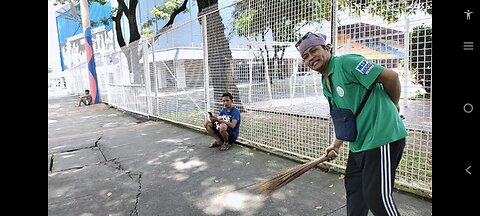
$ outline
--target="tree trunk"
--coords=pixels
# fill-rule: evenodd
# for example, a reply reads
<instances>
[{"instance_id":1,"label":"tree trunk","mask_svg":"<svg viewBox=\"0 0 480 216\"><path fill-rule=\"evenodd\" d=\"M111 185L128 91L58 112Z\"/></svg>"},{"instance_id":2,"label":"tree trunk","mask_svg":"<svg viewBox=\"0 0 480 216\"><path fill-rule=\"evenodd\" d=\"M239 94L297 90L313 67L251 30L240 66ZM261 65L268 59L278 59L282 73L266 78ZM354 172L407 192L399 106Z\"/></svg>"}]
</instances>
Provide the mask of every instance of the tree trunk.
<instances>
[{"instance_id":1,"label":"tree trunk","mask_svg":"<svg viewBox=\"0 0 480 216\"><path fill-rule=\"evenodd\" d=\"M126 15L128 19L130 34L130 43L134 42L139 40L141 36L139 32L136 17L136 9L138 4L138 0L130 0L129 7L128 11Z\"/></svg>"},{"instance_id":2,"label":"tree trunk","mask_svg":"<svg viewBox=\"0 0 480 216\"><path fill-rule=\"evenodd\" d=\"M122 32L121 22L121 18L123 13L123 8L120 7L119 6L118 11L116 16L112 16L112 19L115 23L115 30L117 38L117 41L120 47L124 47L126 45Z\"/></svg>"},{"instance_id":3,"label":"tree trunk","mask_svg":"<svg viewBox=\"0 0 480 216\"><path fill-rule=\"evenodd\" d=\"M139 33L136 18L136 8L138 4L138 0L129 0L129 7L125 4L124 0L118 0L119 5L117 15L116 17L112 17L116 24L117 40L122 51L126 58L129 72L133 74L133 79L132 83L139 84L144 84L144 75L143 68L139 61L143 57L142 47L138 47L138 42L141 36ZM130 37L129 41L129 45L127 47L121 31L120 19L124 13L128 20Z\"/></svg>"},{"instance_id":4,"label":"tree trunk","mask_svg":"<svg viewBox=\"0 0 480 216\"><path fill-rule=\"evenodd\" d=\"M225 28L222 22L222 19L218 10L217 1L199 0L197 3L199 11L198 15L199 17L203 14L213 12L206 16L207 26L208 59L208 63L210 71L210 83L213 87L214 91L214 110L216 111L223 108L223 103L221 103L222 94L229 91L233 96L235 105L243 112L243 108L233 71L234 63L228 41L224 33ZM199 18L200 25L202 25L202 20Z\"/></svg>"},{"instance_id":5,"label":"tree trunk","mask_svg":"<svg viewBox=\"0 0 480 216\"><path fill-rule=\"evenodd\" d=\"M129 71L133 74L133 79L132 84L144 84L144 76L143 67L139 62L143 55L141 45L139 45L139 40L131 42L128 46L122 47L121 48L122 52L123 52L127 59L127 63Z\"/></svg>"}]
</instances>

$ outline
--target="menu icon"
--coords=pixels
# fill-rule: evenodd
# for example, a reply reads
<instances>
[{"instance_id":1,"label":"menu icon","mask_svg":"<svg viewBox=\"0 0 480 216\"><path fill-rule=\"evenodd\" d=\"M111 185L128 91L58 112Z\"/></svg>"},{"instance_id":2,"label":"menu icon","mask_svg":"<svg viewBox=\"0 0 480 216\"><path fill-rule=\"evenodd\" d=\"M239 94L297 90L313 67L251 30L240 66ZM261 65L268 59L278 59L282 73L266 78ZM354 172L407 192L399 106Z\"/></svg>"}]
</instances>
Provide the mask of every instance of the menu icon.
<instances>
[{"instance_id":1,"label":"menu icon","mask_svg":"<svg viewBox=\"0 0 480 216\"><path fill-rule=\"evenodd\" d=\"M464 42L463 45L463 50L473 51L474 49L474 42Z\"/></svg>"}]
</instances>

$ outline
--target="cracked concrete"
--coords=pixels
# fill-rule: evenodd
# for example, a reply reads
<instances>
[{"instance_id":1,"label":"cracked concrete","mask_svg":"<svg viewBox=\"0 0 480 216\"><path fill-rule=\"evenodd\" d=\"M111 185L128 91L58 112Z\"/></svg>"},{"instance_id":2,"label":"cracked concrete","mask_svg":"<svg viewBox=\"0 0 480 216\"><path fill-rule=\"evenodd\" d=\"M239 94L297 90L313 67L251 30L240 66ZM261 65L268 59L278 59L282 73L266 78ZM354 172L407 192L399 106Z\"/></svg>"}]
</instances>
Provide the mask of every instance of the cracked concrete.
<instances>
[{"instance_id":1,"label":"cracked concrete","mask_svg":"<svg viewBox=\"0 0 480 216\"><path fill-rule=\"evenodd\" d=\"M49 173L51 173L53 164L53 155L48 155L48 169Z\"/></svg>"},{"instance_id":2,"label":"cracked concrete","mask_svg":"<svg viewBox=\"0 0 480 216\"><path fill-rule=\"evenodd\" d=\"M136 184L132 181L130 177L121 171L115 170L101 164L97 165L87 166L77 169L63 170L49 174L48 179L49 183L48 192L48 215L83 215L87 214L100 215L105 215L107 211L109 215L130 215L131 209L134 209L137 190Z\"/></svg>"},{"instance_id":3,"label":"cracked concrete","mask_svg":"<svg viewBox=\"0 0 480 216\"><path fill-rule=\"evenodd\" d=\"M142 121L103 104L98 104L86 107L75 107L77 96L67 96L49 99L48 158L48 215L55 215L175 215L330 215L335 216L346 215L344 183L338 174L327 173L316 169L309 171L268 198L258 197L254 186L256 182L283 169L298 163L241 145L235 145L228 151L222 152L217 149L206 148L213 140L205 134L164 122ZM431 202L404 193L394 193L401 215L431 215Z\"/></svg>"},{"instance_id":4,"label":"cracked concrete","mask_svg":"<svg viewBox=\"0 0 480 216\"><path fill-rule=\"evenodd\" d=\"M49 121L48 164L49 174L48 178L49 186L49 215L82 215L87 214L102 215L109 211L109 215L138 215L137 206L141 191L141 175L124 170L114 157L109 157L102 151L101 142L102 134L113 129L111 125L108 130L103 127L114 119L115 127L124 127L133 124L130 116L117 117L118 111L102 104L92 106L87 108L98 109L100 113L95 116L109 116L113 118L106 118L106 123L99 122L100 128L91 127L87 130L83 130L84 126L91 123L84 120L86 116L92 116L92 110L71 109L68 113L70 107L60 101L51 100L57 109L49 109L49 119L55 117L56 121Z\"/></svg>"},{"instance_id":5,"label":"cracked concrete","mask_svg":"<svg viewBox=\"0 0 480 216\"><path fill-rule=\"evenodd\" d=\"M101 137L95 142L95 146L98 147L99 151L103 157L107 165L108 166L123 172L130 177L133 181L137 182L138 186L137 195L136 193L135 199L135 203L133 208L130 213L130 215L138 216L137 204L138 205L139 198L141 194L141 187L142 189L141 180L142 174L141 172L137 173L133 173L129 170L125 170L122 166L121 163L116 160L116 158L108 159L104 152L103 153L102 148L99 143L99 142L102 137Z\"/></svg>"}]
</instances>

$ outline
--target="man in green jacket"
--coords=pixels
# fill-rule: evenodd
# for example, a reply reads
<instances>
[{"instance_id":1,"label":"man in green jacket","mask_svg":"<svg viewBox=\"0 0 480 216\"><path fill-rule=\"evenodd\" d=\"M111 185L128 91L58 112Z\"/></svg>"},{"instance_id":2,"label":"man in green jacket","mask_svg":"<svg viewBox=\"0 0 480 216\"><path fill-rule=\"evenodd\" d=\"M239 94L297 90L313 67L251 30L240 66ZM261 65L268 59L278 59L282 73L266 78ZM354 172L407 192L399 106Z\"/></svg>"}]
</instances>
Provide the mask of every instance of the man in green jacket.
<instances>
[{"instance_id":1,"label":"man in green jacket","mask_svg":"<svg viewBox=\"0 0 480 216\"><path fill-rule=\"evenodd\" d=\"M347 212L349 216L367 216L369 210L375 215L399 215L398 211L392 196L396 169L400 162L405 144L405 138L408 134L399 114L399 101L401 90L398 74L394 71L369 61L360 55L350 54L339 56L332 56L330 44L326 44L326 35L308 32L296 45L306 65L310 68L322 74L323 95L337 107L348 109L355 113L367 91L371 86L373 89L362 110L356 118L357 139L349 143L349 152L345 178L345 185L347 196ZM324 152L332 159L337 156L344 141L337 139Z\"/></svg>"}]
</instances>

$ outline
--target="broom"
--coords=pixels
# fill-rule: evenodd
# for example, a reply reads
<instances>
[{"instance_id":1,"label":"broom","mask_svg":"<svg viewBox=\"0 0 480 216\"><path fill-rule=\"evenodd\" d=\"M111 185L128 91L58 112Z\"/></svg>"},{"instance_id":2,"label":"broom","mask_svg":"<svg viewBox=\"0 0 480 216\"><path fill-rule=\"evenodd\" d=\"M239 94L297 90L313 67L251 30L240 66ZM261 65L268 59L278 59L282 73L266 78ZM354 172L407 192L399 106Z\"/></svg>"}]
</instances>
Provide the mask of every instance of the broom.
<instances>
[{"instance_id":1,"label":"broom","mask_svg":"<svg viewBox=\"0 0 480 216\"><path fill-rule=\"evenodd\" d=\"M289 168L274 175L264 180L260 181L256 184L257 192L264 196L268 196L285 185L292 181L312 168L325 161L329 159L327 155L323 155L323 156L317 159Z\"/></svg>"}]
</instances>

